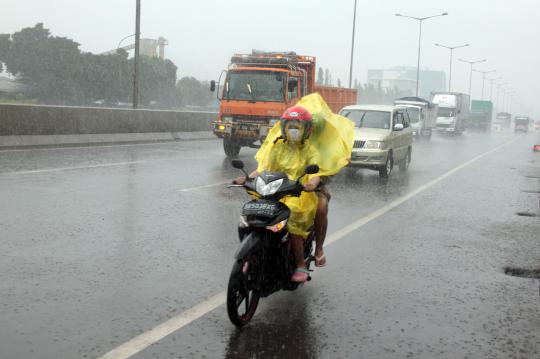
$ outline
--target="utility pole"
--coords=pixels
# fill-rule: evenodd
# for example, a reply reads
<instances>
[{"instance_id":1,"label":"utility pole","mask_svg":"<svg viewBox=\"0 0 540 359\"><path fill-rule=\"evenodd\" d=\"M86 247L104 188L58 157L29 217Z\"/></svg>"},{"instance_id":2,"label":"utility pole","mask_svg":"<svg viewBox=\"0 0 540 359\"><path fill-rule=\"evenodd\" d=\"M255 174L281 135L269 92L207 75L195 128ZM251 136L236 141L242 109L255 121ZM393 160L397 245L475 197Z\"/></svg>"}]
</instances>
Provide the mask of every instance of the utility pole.
<instances>
[{"instance_id":1,"label":"utility pole","mask_svg":"<svg viewBox=\"0 0 540 359\"><path fill-rule=\"evenodd\" d=\"M349 83L349 88L352 88L352 82L353 64L354 52L355 32L356 14L357 4L357 0L355 0L354 3L353 27L352 32L351 56L350 64Z\"/></svg>"},{"instance_id":2,"label":"utility pole","mask_svg":"<svg viewBox=\"0 0 540 359\"><path fill-rule=\"evenodd\" d=\"M472 99L472 76L473 68L474 64L479 63L485 62L488 60L484 59L475 61L470 61L459 58L458 60L462 62L468 63L470 66L469 86L469 94Z\"/></svg>"},{"instance_id":3,"label":"utility pole","mask_svg":"<svg viewBox=\"0 0 540 359\"><path fill-rule=\"evenodd\" d=\"M441 44L435 43L434 45L436 46L445 48L450 50L450 57L449 74L449 78L448 91L451 92L451 88L452 70L453 54L453 50L458 48L467 47L470 45L468 44L466 44L457 46L449 47L451 46L446 46Z\"/></svg>"},{"instance_id":4,"label":"utility pole","mask_svg":"<svg viewBox=\"0 0 540 359\"><path fill-rule=\"evenodd\" d=\"M493 88L494 82L503 78L504 77L500 77L496 78L488 79L490 82L490 101L492 101L493 97Z\"/></svg>"},{"instance_id":5,"label":"utility pole","mask_svg":"<svg viewBox=\"0 0 540 359\"><path fill-rule=\"evenodd\" d=\"M421 17L423 18L417 17L409 16L396 13L395 16L408 18L419 21L419 29L418 50L417 64L416 85L416 97L418 97L419 87L419 75L421 47L422 24L424 20L425 20L436 17L449 15L446 12L441 14L425 17Z\"/></svg>"},{"instance_id":6,"label":"utility pole","mask_svg":"<svg viewBox=\"0 0 540 359\"><path fill-rule=\"evenodd\" d=\"M141 0L136 0L136 20L135 43L135 47L134 68L134 72L133 95L133 109L137 109L139 104L139 61L140 27L140 16Z\"/></svg>"},{"instance_id":7,"label":"utility pole","mask_svg":"<svg viewBox=\"0 0 540 359\"><path fill-rule=\"evenodd\" d=\"M481 73L482 75L482 93L481 100L484 100L484 92L486 76L489 72L490 73L496 72L496 70L482 71L476 70L472 70L475 72Z\"/></svg>"}]
</instances>

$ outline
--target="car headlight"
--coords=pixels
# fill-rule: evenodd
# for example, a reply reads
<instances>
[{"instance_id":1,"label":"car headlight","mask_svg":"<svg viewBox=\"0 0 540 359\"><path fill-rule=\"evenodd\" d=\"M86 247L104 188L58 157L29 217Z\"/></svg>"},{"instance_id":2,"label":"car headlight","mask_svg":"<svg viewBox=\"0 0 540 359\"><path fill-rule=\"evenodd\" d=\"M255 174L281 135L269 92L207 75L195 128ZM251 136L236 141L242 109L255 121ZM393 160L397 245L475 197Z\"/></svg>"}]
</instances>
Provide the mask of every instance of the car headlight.
<instances>
[{"instance_id":1,"label":"car headlight","mask_svg":"<svg viewBox=\"0 0 540 359\"><path fill-rule=\"evenodd\" d=\"M279 189L283 182L283 179L278 179L280 180L273 181L268 184L266 184L262 178L258 177L256 181L256 192L263 196L267 196L275 194L278 189Z\"/></svg>"},{"instance_id":2,"label":"car headlight","mask_svg":"<svg viewBox=\"0 0 540 359\"><path fill-rule=\"evenodd\" d=\"M224 117L222 117L221 122L224 123L232 123L233 118L228 116Z\"/></svg>"},{"instance_id":3,"label":"car headlight","mask_svg":"<svg viewBox=\"0 0 540 359\"><path fill-rule=\"evenodd\" d=\"M382 141L377 141L369 140L365 142L364 148L369 149L384 149L385 147L385 143Z\"/></svg>"}]
</instances>

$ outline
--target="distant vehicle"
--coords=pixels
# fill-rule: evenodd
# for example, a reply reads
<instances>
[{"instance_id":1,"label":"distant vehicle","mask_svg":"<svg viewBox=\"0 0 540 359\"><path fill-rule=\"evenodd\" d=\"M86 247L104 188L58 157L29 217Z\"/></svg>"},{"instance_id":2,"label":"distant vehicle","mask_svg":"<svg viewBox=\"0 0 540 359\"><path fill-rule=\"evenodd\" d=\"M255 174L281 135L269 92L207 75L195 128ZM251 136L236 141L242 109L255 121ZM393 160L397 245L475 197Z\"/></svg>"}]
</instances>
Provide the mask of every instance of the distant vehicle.
<instances>
[{"instance_id":1,"label":"distant vehicle","mask_svg":"<svg viewBox=\"0 0 540 359\"><path fill-rule=\"evenodd\" d=\"M348 106L341 110L340 114L348 118L355 123L355 139L351 159L350 167L366 168L378 171L381 178L388 178L396 162L401 170L406 171L410 163L412 154L412 130L408 113L406 108L386 105L355 105Z\"/></svg>"},{"instance_id":2,"label":"distant vehicle","mask_svg":"<svg viewBox=\"0 0 540 359\"><path fill-rule=\"evenodd\" d=\"M403 97L394 101L394 104L399 107L405 107L409 115L413 136L417 136L419 138L431 138L432 132L436 125L438 106L422 98L416 97Z\"/></svg>"},{"instance_id":3,"label":"distant vehicle","mask_svg":"<svg viewBox=\"0 0 540 359\"><path fill-rule=\"evenodd\" d=\"M471 106L471 110L469 115L468 128L472 128L479 129L483 131L491 130L492 121L493 113L493 103L490 101L476 100L472 100Z\"/></svg>"},{"instance_id":4,"label":"distant vehicle","mask_svg":"<svg viewBox=\"0 0 540 359\"><path fill-rule=\"evenodd\" d=\"M515 116L514 121L514 132L528 132L528 131L530 124L530 118L525 116Z\"/></svg>"},{"instance_id":5,"label":"distant vehicle","mask_svg":"<svg viewBox=\"0 0 540 359\"><path fill-rule=\"evenodd\" d=\"M437 130L441 132L445 132L459 135L465 130L469 116L470 98L468 94L449 92L431 92L431 101L438 105L438 112L436 126Z\"/></svg>"},{"instance_id":6,"label":"distant vehicle","mask_svg":"<svg viewBox=\"0 0 540 359\"><path fill-rule=\"evenodd\" d=\"M301 97L318 91L333 111L338 112L342 107L357 103L357 90L317 85L315 82L316 58L312 56L302 56L292 52L264 52L253 50L251 54L236 54L232 56L228 70L224 72L225 76L223 88L218 93L220 104L218 119L214 124L214 134L223 140L224 153L229 157L237 157L242 146L257 147L255 141L263 142L269 130L279 119L285 109L295 104ZM216 90L216 82L211 80L211 91Z\"/></svg>"},{"instance_id":7,"label":"distant vehicle","mask_svg":"<svg viewBox=\"0 0 540 359\"><path fill-rule=\"evenodd\" d=\"M510 128L512 116L510 113L504 112L500 112L496 115L495 119L492 124L492 130L495 131L501 131L506 128Z\"/></svg>"}]
</instances>

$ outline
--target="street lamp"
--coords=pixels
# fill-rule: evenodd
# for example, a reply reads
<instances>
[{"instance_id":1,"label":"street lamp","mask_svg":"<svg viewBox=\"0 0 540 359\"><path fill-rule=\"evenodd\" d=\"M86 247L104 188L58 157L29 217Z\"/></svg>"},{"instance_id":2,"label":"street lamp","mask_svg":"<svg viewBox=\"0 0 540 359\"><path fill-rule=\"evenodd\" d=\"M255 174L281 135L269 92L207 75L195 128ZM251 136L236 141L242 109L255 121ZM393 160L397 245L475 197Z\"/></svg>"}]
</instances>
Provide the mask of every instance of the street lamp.
<instances>
[{"instance_id":1,"label":"street lamp","mask_svg":"<svg viewBox=\"0 0 540 359\"><path fill-rule=\"evenodd\" d=\"M120 47L123 41L131 37L136 36L136 34L133 34L129 35L125 37L120 40L117 46L117 50L121 48Z\"/></svg>"},{"instance_id":2,"label":"street lamp","mask_svg":"<svg viewBox=\"0 0 540 359\"><path fill-rule=\"evenodd\" d=\"M426 17L416 17L404 15L396 13L395 16L408 18L419 21L419 30L418 51L417 65L416 84L416 95L418 98L419 82L419 73L420 61L421 45L422 23L425 20L436 17L445 16L449 14L445 12L445 13L430 16Z\"/></svg>"},{"instance_id":3,"label":"street lamp","mask_svg":"<svg viewBox=\"0 0 540 359\"><path fill-rule=\"evenodd\" d=\"M509 84L510 83L507 82L503 83L498 83L497 86L497 96L496 107L499 108L500 106L500 92L501 86L505 86ZM502 109L502 106L501 107Z\"/></svg>"},{"instance_id":4,"label":"street lamp","mask_svg":"<svg viewBox=\"0 0 540 359\"><path fill-rule=\"evenodd\" d=\"M453 50L458 48L467 47L470 45L468 44L466 44L452 47L443 45L438 43L433 44L436 46L445 48L450 50L450 57L449 76L449 80L448 91L451 92L451 86L452 68Z\"/></svg>"},{"instance_id":5,"label":"street lamp","mask_svg":"<svg viewBox=\"0 0 540 359\"><path fill-rule=\"evenodd\" d=\"M495 78L488 79L490 82L490 101L492 101L493 89L494 82L503 78L504 77L499 77Z\"/></svg>"},{"instance_id":6,"label":"street lamp","mask_svg":"<svg viewBox=\"0 0 540 359\"><path fill-rule=\"evenodd\" d=\"M462 62L468 63L470 66L469 88L469 94L472 98L472 76L473 68L474 64L485 62L488 61L485 59L473 61L470 61L459 58L458 60Z\"/></svg>"},{"instance_id":7,"label":"street lamp","mask_svg":"<svg viewBox=\"0 0 540 359\"><path fill-rule=\"evenodd\" d=\"M481 98L483 101L484 97L484 91L486 76L486 74L496 72L496 70L483 71L477 70L473 70L473 71L484 74L483 75L482 78L482 94Z\"/></svg>"},{"instance_id":8,"label":"street lamp","mask_svg":"<svg viewBox=\"0 0 540 359\"><path fill-rule=\"evenodd\" d=\"M138 109L139 91L139 53L140 31L140 18L141 0L136 0L136 20L135 43L134 68L134 74L133 97L133 109Z\"/></svg>"},{"instance_id":9,"label":"street lamp","mask_svg":"<svg viewBox=\"0 0 540 359\"><path fill-rule=\"evenodd\" d=\"M352 88L352 82L353 62L354 48L355 30L356 16L357 0L355 0L354 3L354 7L353 24L352 35L351 54L350 66L349 83L349 88Z\"/></svg>"}]
</instances>

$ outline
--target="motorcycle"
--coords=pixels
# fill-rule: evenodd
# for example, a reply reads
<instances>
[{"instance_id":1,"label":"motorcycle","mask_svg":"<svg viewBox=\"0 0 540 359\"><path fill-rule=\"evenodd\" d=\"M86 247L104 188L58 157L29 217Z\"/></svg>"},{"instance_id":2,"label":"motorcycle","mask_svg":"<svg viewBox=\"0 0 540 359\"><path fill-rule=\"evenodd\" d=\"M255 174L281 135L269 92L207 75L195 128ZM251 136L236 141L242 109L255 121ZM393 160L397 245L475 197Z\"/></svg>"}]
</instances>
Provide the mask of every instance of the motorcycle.
<instances>
[{"instance_id":1,"label":"motorcycle","mask_svg":"<svg viewBox=\"0 0 540 359\"><path fill-rule=\"evenodd\" d=\"M239 327L246 325L254 315L260 299L266 297L279 290L296 290L300 284L289 280L297 267L292 254L290 236L287 230L287 222L291 213L290 209L279 200L287 196L300 196L303 190L303 186L300 181L305 175L318 173L320 168L316 165L310 165L306 167L304 175L295 180L290 180L285 173L277 172L262 172L255 179L249 180L248 175L241 160L232 160L233 167L242 170L246 177L246 182L242 185L233 184L227 187L243 187L254 199L244 204L238 228L238 233L240 244L236 253L227 288L227 312L232 323ZM314 260L313 251L315 236L313 228L304 243L304 257L306 261L306 267L311 273L310 266ZM307 280L312 280L310 275Z\"/></svg>"}]
</instances>

